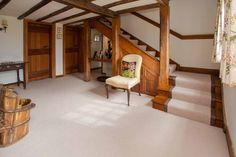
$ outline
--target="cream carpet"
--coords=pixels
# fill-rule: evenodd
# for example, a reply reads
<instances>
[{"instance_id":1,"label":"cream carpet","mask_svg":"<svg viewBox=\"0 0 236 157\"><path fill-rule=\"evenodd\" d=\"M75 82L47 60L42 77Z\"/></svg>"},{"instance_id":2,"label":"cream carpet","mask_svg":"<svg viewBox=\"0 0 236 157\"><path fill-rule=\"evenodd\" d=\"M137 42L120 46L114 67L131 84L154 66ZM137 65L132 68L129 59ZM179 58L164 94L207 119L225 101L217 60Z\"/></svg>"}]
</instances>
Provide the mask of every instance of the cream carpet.
<instances>
[{"instance_id":1,"label":"cream carpet","mask_svg":"<svg viewBox=\"0 0 236 157\"><path fill-rule=\"evenodd\" d=\"M211 77L210 75L191 73L185 72L175 71L172 75L176 76L176 86L173 88L172 93L172 99L169 101L168 106L168 113L170 113L183 117L201 122L208 124L210 124L211 116Z\"/></svg>"},{"instance_id":2,"label":"cream carpet","mask_svg":"<svg viewBox=\"0 0 236 157\"><path fill-rule=\"evenodd\" d=\"M28 84L27 90L17 88L17 91L23 96L31 98L37 105L31 115L30 132L24 139L9 147L0 149L0 157L229 157L225 136L222 129L217 128L159 111L151 108L150 103L151 97L143 95L140 97L137 93L132 93L131 98L131 107L126 106L127 100L126 94L122 91L117 91L111 90L109 100L106 99L104 85L94 80L87 83L79 79L80 75L69 75L62 78L37 81Z\"/></svg>"}]
</instances>

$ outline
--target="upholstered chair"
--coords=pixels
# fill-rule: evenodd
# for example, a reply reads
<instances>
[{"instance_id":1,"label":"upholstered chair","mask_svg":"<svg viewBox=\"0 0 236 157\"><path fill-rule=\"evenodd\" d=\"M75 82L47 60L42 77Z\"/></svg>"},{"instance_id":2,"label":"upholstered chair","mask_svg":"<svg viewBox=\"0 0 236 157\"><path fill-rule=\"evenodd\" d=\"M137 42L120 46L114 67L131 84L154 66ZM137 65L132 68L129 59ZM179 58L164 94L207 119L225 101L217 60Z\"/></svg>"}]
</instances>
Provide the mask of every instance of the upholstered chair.
<instances>
[{"instance_id":1,"label":"upholstered chair","mask_svg":"<svg viewBox=\"0 0 236 157\"><path fill-rule=\"evenodd\" d=\"M142 58L140 55L132 54L127 54L129 55L125 55L122 59L121 64L121 66L123 62L127 62L130 63L135 62L136 64L135 68L134 77L133 78L125 77L121 75L114 76L110 78L106 79L106 84L105 84L107 96L108 99L109 97L109 86L110 86L114 87L118 89L122 89L127 90L128 104L129 107L130 103L130 96L131 88L138 84L139 84L139 94L141 97L140 88L140 80L141 72Z\"/></svg>"}]
</instances>

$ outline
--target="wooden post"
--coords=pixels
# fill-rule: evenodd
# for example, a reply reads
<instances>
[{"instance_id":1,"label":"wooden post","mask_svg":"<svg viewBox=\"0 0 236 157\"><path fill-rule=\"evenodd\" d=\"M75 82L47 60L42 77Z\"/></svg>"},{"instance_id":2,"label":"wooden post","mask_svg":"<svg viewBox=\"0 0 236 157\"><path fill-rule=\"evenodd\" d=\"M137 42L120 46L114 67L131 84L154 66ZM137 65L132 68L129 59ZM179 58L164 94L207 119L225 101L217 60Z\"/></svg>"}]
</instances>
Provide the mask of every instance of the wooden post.
<instances>
[{"instance_id":1,"label":"wooden post","mask_svg":"<svg viewBox=\"0 0 236 157\"><path fill-rule=\"evenodd\" d=\"M112 75L114 76L118 74L118 62L120 54L120 46L119 42L120 28L120 16L117 16L112 19Z\"/></svg>"},{"instance_id":2,"label":"wooden post","mask_svg":"<svg viewBox=\"0 0 236 157\"><path fill-rule=\"evenodd\" d=\"M160 9L160 14L161 26L160 31L161 35L160 48L160 72L158 89L161 90L165 91L169 91L169 53L169 40L170 28L170 24L169 5L167 5L161 4Z\"/></svg>"},{"instance_id":3,"label":"wooden post","mask_svg":"<svg viewBox=\"0 0 236 157\"><path fill-rule=\"evenodd\" d=\"M29 68L28 61L29 63L28 56L28 21L24 19L24 38L23 36L24 40L23 38L24 42L24 61L26 64L25 63L25 68L24 72L25 80L28 84L29 81L28 76L29 71L28 73Z\"/></svg>"},{"instance_id":4,"label":"wooden post","mask_svg":"<svg viewBox=\"0 0 236 157\"><path fill-rule=\"evenodd\" d=\"M91 32L90 25L88 20L87 19L84 23L84 42L85 40L84 47L84 81L88 82L89 81L91 80L91 64L89 60L90 57L91 59Z\"/></svg>"}]
</instances>

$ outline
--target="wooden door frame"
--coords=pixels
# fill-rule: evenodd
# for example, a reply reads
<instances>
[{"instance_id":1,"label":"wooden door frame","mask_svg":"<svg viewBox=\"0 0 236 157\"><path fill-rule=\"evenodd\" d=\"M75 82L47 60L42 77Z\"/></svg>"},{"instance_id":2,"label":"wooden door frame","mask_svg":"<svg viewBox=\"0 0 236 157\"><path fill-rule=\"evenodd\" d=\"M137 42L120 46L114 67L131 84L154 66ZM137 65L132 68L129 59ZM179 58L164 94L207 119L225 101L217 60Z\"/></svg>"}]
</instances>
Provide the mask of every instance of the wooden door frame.
<instances>
[{"instance_id":1,"label":"wooden door frame","mask_svg":"<svg viewBox=\"0 0 236 157\"><path fill-rule=\"evenodd\" d=\"M56 66L55 47L55 39L56 41L55 32L55 24L52 25L52 24L44 22L37 22L32 20L24 19L24 25L23 23L24 30L23 35L24 53L24 62L26 62L25 71L26 82L29 82L29 78L28 74L29 70L28 65L29 60L28 49L29 48L28 43L28 27L29 23L39 24L46 25L50 26L51 27L51 31L50 38L51 39L50 44L50 74L51 78L56 78Z\"/></svg>"},{"instance_id":2,"label":"wooden door frame","mask_svg":"<svg viewBox=\"0 0 236 157\"><path fill-rule=\"evenodd\" d=\"M67 75L66 74L66 27L68 27L64 25L63 28L63 76Z\"/></svg>"}]
</instances>

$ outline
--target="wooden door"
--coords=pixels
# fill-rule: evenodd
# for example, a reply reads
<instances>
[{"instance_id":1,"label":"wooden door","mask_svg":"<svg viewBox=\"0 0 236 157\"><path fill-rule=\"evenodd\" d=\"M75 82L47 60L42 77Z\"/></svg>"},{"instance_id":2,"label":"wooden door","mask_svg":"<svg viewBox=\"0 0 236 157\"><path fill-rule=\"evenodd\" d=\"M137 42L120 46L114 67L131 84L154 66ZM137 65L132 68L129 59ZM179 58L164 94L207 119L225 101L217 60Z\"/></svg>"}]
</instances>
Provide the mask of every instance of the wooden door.
<instances>
[{"instance_id":1,"label":"wooden door","mask_svg":"<svg viewBox=\"0 0 236 157\"><path fill-rule=\"evenodd\" d=\"M74 73L79 71L79 51L80 47L79 42L79 29L75 27L66 27L65 34L65 66L66 74Z\"/></svg>"},{"instance_id":2,"label":"wooden door","mask_svg":"<svg viewBox=\"0 0 236 157\"><path fill-rule=\"evenodd\" d=\"M28 28L28 62L29 60L28 67L28 73L29 81L42 79L51 77L51 68L50 64L51 60L51 26L49 25L45 25L39 24L29 23Z\"/></svg>"}]
</instances>

